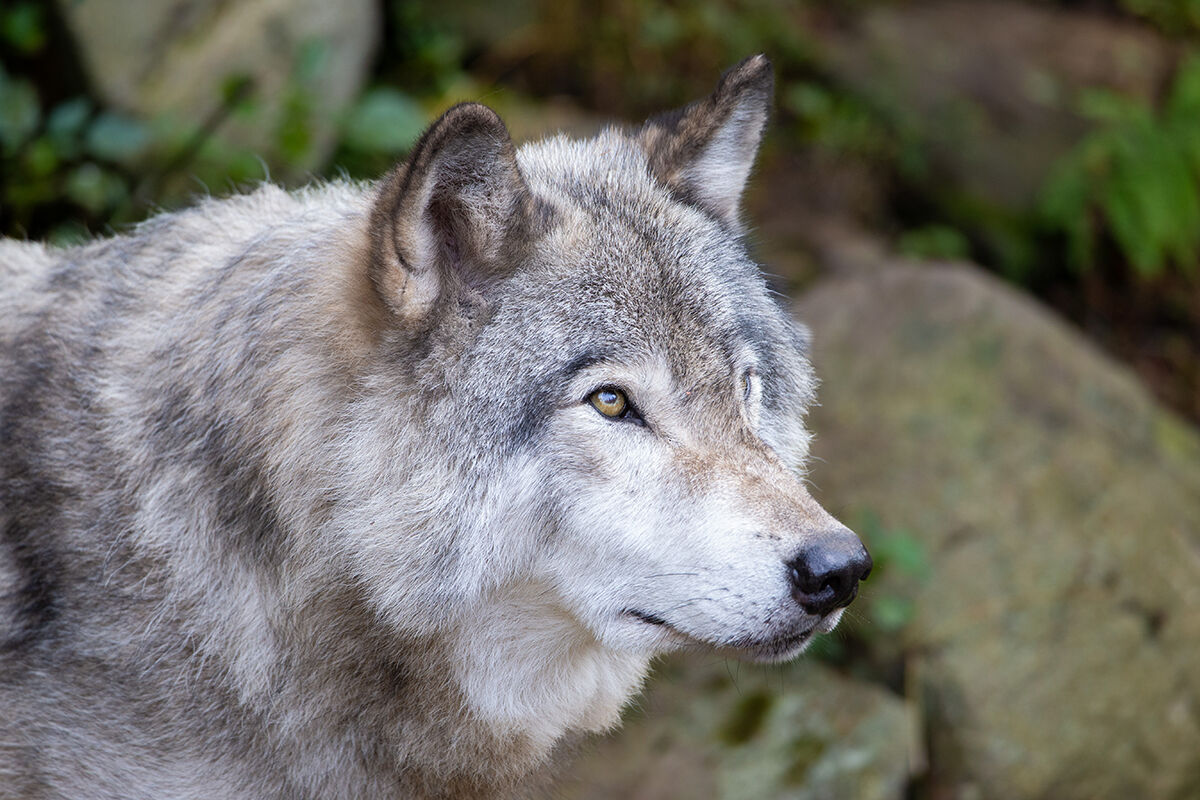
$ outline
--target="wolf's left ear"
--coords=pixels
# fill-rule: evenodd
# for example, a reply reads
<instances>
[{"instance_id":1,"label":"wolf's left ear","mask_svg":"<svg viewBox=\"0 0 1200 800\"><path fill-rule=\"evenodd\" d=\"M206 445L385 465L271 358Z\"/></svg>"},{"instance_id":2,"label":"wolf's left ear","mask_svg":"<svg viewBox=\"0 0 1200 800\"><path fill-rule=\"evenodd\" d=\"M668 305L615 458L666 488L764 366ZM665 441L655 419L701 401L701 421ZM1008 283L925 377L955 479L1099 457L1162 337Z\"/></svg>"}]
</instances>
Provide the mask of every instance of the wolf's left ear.
<instances>
[{"instance_id":1,"label":"wolf's left ear","mask_svg":"<svg viewBox=\"0 0 1200 800\"><path fill-rule=\"evenodd\" d=\"M436 303L470 294L485 296L490 286L511 272L531 238L536 205L518 166L516 152L506 126L492 109L476 103L464 103L450 109L425 132L408 159L382 180L370 218L372 242L371 278L384 303L401 319L412 323L426 316Z\"/></svg>"},{"instance_id":2,"label":"wolf's left ear","mask_svg":"<svg viewBox=\"0 0 1200 800\"><path fill-rule=\"evenodd\" d=\"M740 200L768 119L773 95L773 69L767 56L759 54L743 61L724 74L711 96L681 109L651 118L635 134L647 154L652 172L684 200L709 211L734 228L740 227L739 214Z\"/></svg>"}]
</instances>

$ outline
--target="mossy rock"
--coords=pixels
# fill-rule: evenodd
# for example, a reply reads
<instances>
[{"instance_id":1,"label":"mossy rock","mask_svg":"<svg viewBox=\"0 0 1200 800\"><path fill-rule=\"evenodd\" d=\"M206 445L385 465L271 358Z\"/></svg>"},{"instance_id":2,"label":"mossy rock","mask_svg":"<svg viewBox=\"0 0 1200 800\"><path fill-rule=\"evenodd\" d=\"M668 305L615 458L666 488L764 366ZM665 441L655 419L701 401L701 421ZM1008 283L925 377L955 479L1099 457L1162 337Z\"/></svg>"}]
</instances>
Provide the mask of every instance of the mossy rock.
<instances>
[{"instance_id":1,"label":"mossy rock","mask_svg":"<svg viewBox=\"0 0 1200 800\"><path fill-rule=\"evenodd\" d=\"M873 594L901 593L913 602L913 620L896 634L874 630L867 618L857 631L882 660L906 653L910 684L928 720L934 783L947 785L950 795L989 798L1200 798L1200 436L1158 405L1132 376L1043 309L971 266L896 265L881 259L811 290L799 303L799 315L813 328L822 402L810 422L817 434L813 479L825 504L850 522L870 510L883 529L905 530L922 544L930 564L919 582L888 574L863 586L863 608L870 609Z\"/></svg>"},{"instance_id":2,"label":"mossy rock","mask_svg":"<svg viewBox=\"0 0 1200 800\"><path fill-rule=\"evenodd\" d=\"M621 729L606 737L585 741L552 796L566 800L718 800L843 800L898 800L904 796L913 758L920 758L910 706L881 688L842 677L809 659L790 666L757 667L713 658L678 657L658 669L645 695L628 712Z\"/></svg>"}]
</instances>

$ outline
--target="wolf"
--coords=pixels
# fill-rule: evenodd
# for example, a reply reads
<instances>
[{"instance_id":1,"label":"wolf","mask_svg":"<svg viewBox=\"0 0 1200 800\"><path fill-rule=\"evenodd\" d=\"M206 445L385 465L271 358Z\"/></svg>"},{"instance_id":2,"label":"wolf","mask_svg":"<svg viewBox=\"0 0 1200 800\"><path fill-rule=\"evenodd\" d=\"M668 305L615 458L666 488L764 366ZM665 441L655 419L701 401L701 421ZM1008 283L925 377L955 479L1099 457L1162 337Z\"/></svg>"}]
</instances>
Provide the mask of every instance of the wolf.
<instances>
[{"instance_id":1,"label":"wolf","mask_svg":"<svg viewBox=\"0 0 1200 800\"><path fill-rule=\"evenodd\" d=\"M429 127L406 160L376 184L338 181L289 193L272 186L150 219L129 233L65 249L8 241L0 249L0 790L3 798L490 798L514 794L566 736L612 728L656 655L686 647L758 661L788 660L837 623L872 564L859 539L814 502L802 477L810 437L803 418L815 395L808 334L772 292L747 250L740 200L770 111L773 77L768 59L756 55L726 72L710 97L632 128L611 126L587 141L556 137L515 148L500 117L480 104L457 105Z\"/></svg>"}]
</instances>

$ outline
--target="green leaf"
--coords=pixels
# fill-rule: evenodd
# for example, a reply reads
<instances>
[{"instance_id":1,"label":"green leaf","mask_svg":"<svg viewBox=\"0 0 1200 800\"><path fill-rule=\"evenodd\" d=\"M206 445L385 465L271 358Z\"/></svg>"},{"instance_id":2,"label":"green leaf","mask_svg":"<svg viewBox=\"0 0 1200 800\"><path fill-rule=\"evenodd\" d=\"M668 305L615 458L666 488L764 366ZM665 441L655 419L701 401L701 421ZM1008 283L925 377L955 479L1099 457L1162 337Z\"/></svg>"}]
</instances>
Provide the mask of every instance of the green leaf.
<instances>
[{"instance_id":1,"label":"green leaf","mask_svg":"<svg viewBox=\"0 0 1200 800\"><path fill-rule=\"evenodd\" d=\"M1196 182L1182 148L1162 128L1136 126L1117 141L1110 181L1103 198L1103 207L1118 245L1140 275L1152 277L1162 272L1169 260L1189 267L1195 260L1200 241L1200 199Z\"/></svg>"},{"instance_id":2,"label":"green leaf","mask_svg":"<svg viewBox=\"0 0 1200 800\"><path fill-rule=\"evenodd\" d=\"M1073 268L1081 270L1090 267L1094 256L1093 237L1090 215L1091 198L1088 178L1081 159L1078 155L1063 160L1056 166L1041 193L1039 213L1049 229L1062 231L1067 240L1068 257Z\"/></svg>"},{"instance_id":3,"label":"green leaf","mask_svg":"<svg viewBox=\"0 0 1200 800\"><path fill-rule=\"evenodd\" d=\"M1091 91L1081 98L1082 111L1102 124L1059 163L1044 187L1039 210L1048 226L1066 233L1072 262L1078 267L1090 264L1097 232L1092 225L1100 221L1134 271L1144 278L1154 278L1172 264L1183 270L1195 270L1200 252L1200 55L1192 54L1179 66L1162 113L1156 116L1145 103L1129 101L1110 92Z\"/></svg>"},{"instance_id":4,"label":"green leaf","mask_svg":"<svg viewBox=\"0 0 1200 800\"><path fill-rule=\"evenodd\" d=\"M410 148L426 125L426 117L420 106L406 94L388 87L379 87L367 91L346 117L342 131L345 143L348 147L371 153L397 154Z\"/></svg>"},{"instance_id":5,"label":"green leaf","mask_svg":"<svg viewBox=\"0 0 1200 800\"><path fill-rule=\"evenodd\" d=\"M37 178L44 178L52 174L59 166L59 155L57 149L48 137L42 136L33 141L25 150L23 160L26 172L30 176Z\"/></svg>"},{"instance_id":6,"label":"green leaf","mask_svg":"<svg viewBox=\"0 0 1200 800\"><path fill-rule=\"evenodd\" d=\"M1146 276L1157 274L1163 268L1164 256L1160 245L1149 231L1146 216L1146 188L1150 182L1135 169L1131 169L1127 159L1120 159L1115 162L1114 167L1102 199L1102 207L1117 245L1139 274Z\"/></svg>"},{"instance_id":7,"label":"green leaf","mask_svg":"<svg viewBox=\"0 0 1200 800\"><path fill-rule=\"evenodd\" d=\"M1079 93L1078 110L1081 115L1095 122L1104 123L1122 123L1149 118L1149 110L1139 101L1124 97L1112 91L1103 89L1086 89Z\"/></svg>"},{"instance_id":8,"label":"green leaf","mask_svg":"<svg viewBox=\"0 0 1200 800\"><path fill-rule=\"evenodd\" d=\"M151 142L151 138L148 128L138 120L112 112L104 112L92 123L87 132L85 143L87 151L96 158L125 166L133 165L145 154Z\"/></svg>"},{"instance_id":9,"label":"green leaf","mask_svg":"<svg viewBox=\"0 0 1200 800\"><path fill-rule=\"evenodd\" d=\"M40 51L45 45L47 39L46 28L43 18L43 9L33 2L23 2L14 5L10 9L0 12L0 36L16 50L26 55L32 55Z\"/></svg>"},{"instance_id":10,"label":"green leaf","mask_svg":"<svg viewBox=\"0 0 1200 800\"><path fill-rule=\"evenodd\" d=\"M951 226L934 224L907 231L900 236L897 245L900 252L911 257L926 259L942 259L951 260L968 258L970 250L970 243L965 235Z\"/></svg>"},{"instance_id":11,"label":"green leaf","mask_svg":"<svg viewBox=\"0 0 1200 800\"><path fill-rule=\"evenodd\" d=\"M51 112L47 120L47 132L55 139L80 136L91 112L90 102L85 97L77 97L58 104Z\"/></svg>"},{"instance_id":12,"label":"green leaf","mask_svg":"<svg viewBox=\"0 0 1200 800\"><path fill-rule=\"evenodd\" d=\"M68 221L60 224L50 231L47 237L47 243L57 247L68 247L84 243L90 238L90 234L85 225L77 221Z\"/></svg>"},{"instance_id":13,"label":"green leaf","mask_svg":"<svg viewBox=\"0 0 1200 800\"><path fill-rule=\"evenodd\" d=\"M312 121L312 104L308 94L302 87L296 86L289 92L283 107L276 135L276 143L279 153L285 161L294 163L303 160L313 144Z\"/></svg>"},{"instance_id":14,"label":"green leaf","mask_svg":"<svg viewBox=\"0 0 1200 800\"><path fill-rule=\"evenodd\" d=\"M120 177L96 164L88 162L82 165L71 172L66 181L66 192L68 197L92 214L98 215L115 206L128 195L127 187Z\"/></svg>"},{"instance_id":15,"label":"green leaf","mask_svg":"<svg viewBox=\"0 0 1200 800\"><path fill-rule=\"evenodd\" d=\"M911 622L915 616L915 605L910 599L892 595L880 595L872 598L869 614L871 619L882 632L892 633L901 630Z\"/></svg>"},{"instance_id":16,"label":"green leaf","mask_svg":"<svg viewBox=\"0 0 1200 800\"><path fill-rule=\"evenodd\" d=\"M255 96L255 90L256 84L252 76L246 73L236 72L226 76L220 85L219 89L222 105L233 113L242 116L251 116L258 107Z\"/></svg>"},{"instance_id":17,"label":"green leaf","mask_svg":"<svg viewBox=\"0 0 1200 800\"><path fill-rule=\"evenodd\" d=\"M46 135L53 144L59 158L69 159L77 157L82 149L83 133L92 110L88 100L82 97L66 101L58 105L50 112L46 124Z\"/></svg>"},{"instance_id":18,"label":"green leaf","mask_svg":"<svg viewBox=\"0 0 1200 800\"><path fill-rule=\"evenodd\" d=\"M930 562L923 543L914 536L902 531L898 531L883 538L876 545L876 550L885 561L899 571L913 577L922 578L929 574Z\"/></svg>"},{"instance_id":19,"label":"green leaf","mask_svg":"<svg viewBox=\"0 0 1200 800\"><path fill-rule=\"evenodd\" d=\"M782 102L784 107L803 120L811 120L823 118L831 112L833 103L831 96L825 88L817 84L808 82L801 82L788 85L783 93Z\"/></svg>"},{"instance_id":20,"label":"green leaf","mask_svg":"<svg viewBox=\"0 0 1200 800\"><path fill-rule=\"evenodd\" d=\"M1181 117L1192 119L1200 113L1200 53L1192 53L1185 59L1176 72L1166 107L1166 115L1168 120Z\"/></svg>"},{"instance_id":21,"label":"green leaf","mask_svg":"<svg viewBox=\"0 0 1200 800\"><path fill-rule=\"evenodd\" d=\"M895 570L915 578L921 579L929 575L930 563L924 543L910 532L902 529L888 530L875 512L867 510L860 513L855 521L855 528L864 540L881 572Z\"/></svg>"}]
</instances>

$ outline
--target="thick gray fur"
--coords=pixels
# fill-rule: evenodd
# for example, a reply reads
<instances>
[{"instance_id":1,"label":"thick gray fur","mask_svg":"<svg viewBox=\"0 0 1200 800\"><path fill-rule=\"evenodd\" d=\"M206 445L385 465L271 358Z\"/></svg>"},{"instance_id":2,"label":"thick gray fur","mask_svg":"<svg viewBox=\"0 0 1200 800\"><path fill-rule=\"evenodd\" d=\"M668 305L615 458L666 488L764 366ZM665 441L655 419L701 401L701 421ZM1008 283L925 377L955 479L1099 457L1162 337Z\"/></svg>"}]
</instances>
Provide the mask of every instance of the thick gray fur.
<instances>
[{"instance_id":1,"label":"thick gray fur","mask_svg":"<svg viewBox=\"0 0 1200 800\"><path fill-rule=\"evenodd\" d=\"M804 331L772 295L745 247L738 203L769 111L772 70L761 55L731 69L711 98L633 130L609 129L590 141L554 138L515 149L496 114L474 103L455 107L429 129L407 162L376 184L335 182L289 193L272 186L150 219L129 233L63 250L18 241L0 244L0 798L265 798L494 797L516 792L566 734L612 727L655 654L690 645L757 659L789 658L841 613L815 618L792 602L784 563L821 536L848 535L811 500L800 477L809 439L802 420L815 392ZM621 388L638 414L609 420L588 400L600 386Z\"/></svg>"}]
</instances>

